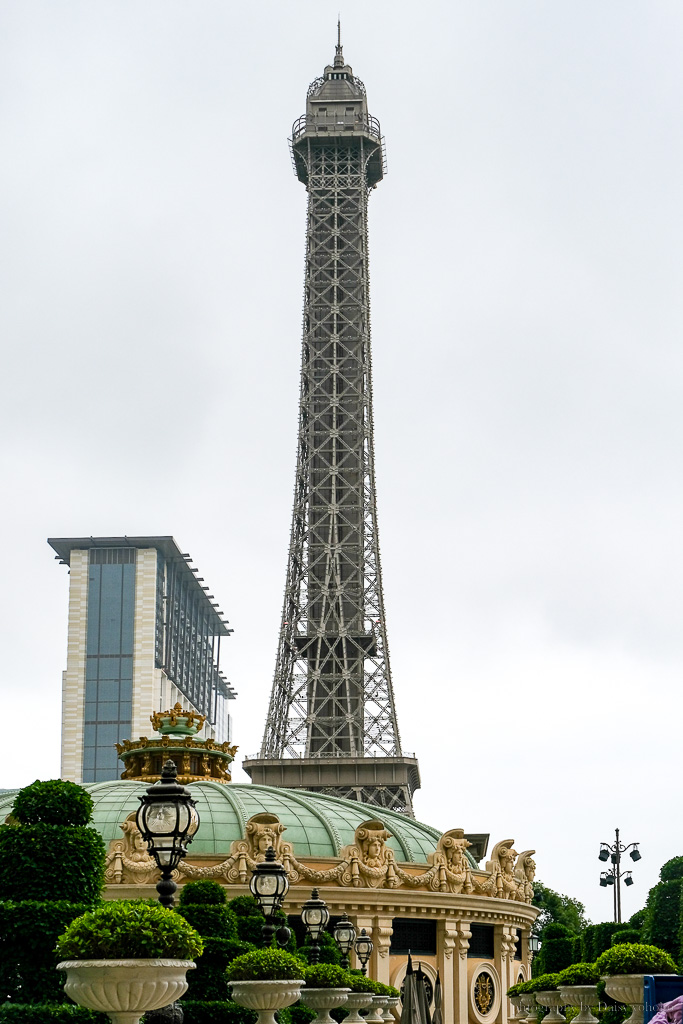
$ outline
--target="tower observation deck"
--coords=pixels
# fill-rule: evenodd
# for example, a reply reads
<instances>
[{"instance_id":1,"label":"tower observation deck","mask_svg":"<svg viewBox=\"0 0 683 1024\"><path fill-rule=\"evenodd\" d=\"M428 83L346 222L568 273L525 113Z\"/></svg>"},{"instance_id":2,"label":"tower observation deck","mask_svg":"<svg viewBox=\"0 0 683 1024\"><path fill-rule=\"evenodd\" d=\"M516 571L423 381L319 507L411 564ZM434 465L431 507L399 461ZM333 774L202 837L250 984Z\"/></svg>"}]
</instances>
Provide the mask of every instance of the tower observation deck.
<instances>
[{"instance_id":1,"label":"tower observation deck","mask_svg":"<svg viewBox=\"0 0 683 1024\"><path fill-rule=\"evenodd\" d=\"M294 123L290 143L295 172L308 194L301 385L295 494L283 612L269 712L260 753L243 764L255 783L324 792L412 814L412 793L420 786L417 759L402 752L391 680L377 528L373 437L367 211L369 194L385 173L385 152L379 122L368 113L365 88L344 60L340 39L333 63L308 88L306 112Z\"/></svg>"}]
</instances>

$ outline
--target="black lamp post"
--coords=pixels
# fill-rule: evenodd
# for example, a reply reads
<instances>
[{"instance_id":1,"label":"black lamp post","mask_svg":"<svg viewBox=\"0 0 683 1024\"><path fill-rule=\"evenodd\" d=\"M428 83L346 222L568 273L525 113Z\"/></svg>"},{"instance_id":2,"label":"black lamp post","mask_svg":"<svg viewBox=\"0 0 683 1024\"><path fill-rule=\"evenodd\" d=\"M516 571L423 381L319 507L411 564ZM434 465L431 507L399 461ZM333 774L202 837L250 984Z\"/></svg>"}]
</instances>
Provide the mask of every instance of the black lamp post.
<instances>
[{"instance_id":1,"label":"black lamp post","mask_svg":"<svg viewBox=\"0 0 683 1024\"><path fill-rule=\"evenodd\" d=\"M171 876L181 859L185 857L188 845L192 842L200 823L195 804L188 789L177 783L177 770L174 762L170 758L164 763L160 780L148 788L145 795L139 798L141 803L136 815L136 824L150 852L161 872L161 877L156 887L159 894L159 902L166 907L172 907L174 903L173 895L177 887Z\"/></svg>"},{"instance_id":2,"label":"black lamp post","mask_svg":"<svg viewBox=\"0 0 683 1024\"><path fill-rule=\"evenodd\" d=\"M610 870L601 872L599 883L601 887L613 886L614 914L614 921L621 924L621 879L627 887L633 884L632 871L621 871L620 867L622 855L630 850L629 856L635 863L642 858L638 848L639 843L632 843L627 846L620 842L619 835L619 829L615 829L615 843L611 845L605 842L601 843L598 857L601 862L606 862L610 859L613 866Z\"/></svg>"},{"instance_id":3,"label":"black lamp post","mask_svg":"<svg viewBox=\"0 0 683 1024\"><path fill-rule=\"evenodd\" d=\"M318 889L313 889L310 899L303 904L301 910L301 918L311 939L310 960L312 964L318 963L320 950L319 940L329 920L329 911L324 901L319 898Z\"/></svg>"},{"instance_id":4,"label":"black lamp post","mask_svg":"<svg viewBox=\"0 0 683 1024\"><path fill-rule=\"evenodd\" d=\"M361 970L363 975L367 975L367 966L373 951L374 945L371 938L367 934L366 929L362 928L360 934L355 941L355 949L356 955L361 965Z\"/></svg>"},{"instance_id":5,"label":"black lamp post","mask_svg":"<svg viewBox=\"0 0 683 1024\"><path fill-rule=\"evenodd\" d=\"M335 925L333 932L333 936L341 954L342 958L341 965L344 969L348 969L350 964L349 957L350 950L353 946L356 935L355 927L345 912Z\"/></svg>"},{"instance_id":6,"label":"black lamp post","mask_svg":"<svg viewBox=\"0 0 683 1024\"><path fill-rule=\"evenodd\" d=\"M270 845L265 854L265 860L257 865L254 869L249 884L251 892L257 901L260 909L265 918L265 922L262 933L264 946L269 946L276 928L273 922L274 915L280 908L289 888L289 881L284 867L277 861L274 848Z\"/></svg>"}]
</instances>

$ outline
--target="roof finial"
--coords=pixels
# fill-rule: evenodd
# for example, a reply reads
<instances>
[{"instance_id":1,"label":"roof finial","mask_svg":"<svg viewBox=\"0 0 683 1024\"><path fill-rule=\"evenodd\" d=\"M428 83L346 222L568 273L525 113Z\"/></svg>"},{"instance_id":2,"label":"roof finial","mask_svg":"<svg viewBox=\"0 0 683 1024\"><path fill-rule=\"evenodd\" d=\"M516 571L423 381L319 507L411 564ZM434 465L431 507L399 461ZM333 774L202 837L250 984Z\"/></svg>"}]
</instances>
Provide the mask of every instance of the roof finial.
<instances>
[{"instance_id":1,"label":"roof finial","mask_svg":"<svg viewBox=\"0 0 683 1024\"><path fill-rule=\"evenodd\" d=\"M334 63L334 67L344 67L344 61L341 40L341 34L340 15L338 15L338 35Z\"/></svg>"}]
</instances>

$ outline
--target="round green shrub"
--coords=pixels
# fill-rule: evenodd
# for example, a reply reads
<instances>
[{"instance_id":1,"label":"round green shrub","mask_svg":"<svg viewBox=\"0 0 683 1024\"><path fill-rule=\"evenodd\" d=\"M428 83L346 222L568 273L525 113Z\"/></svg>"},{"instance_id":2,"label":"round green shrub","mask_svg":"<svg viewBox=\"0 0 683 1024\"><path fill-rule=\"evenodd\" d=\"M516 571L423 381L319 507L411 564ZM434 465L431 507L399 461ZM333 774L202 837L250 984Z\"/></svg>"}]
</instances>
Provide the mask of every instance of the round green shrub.
<instances>
[{"instance_id":1,"label":"round green shrub","mask_svg":"<svg viewBox=\"0 0 683 1024\"><path fill-rule=\"evenodd\" d=\"M677 974L677 967L671 956L665 951L655 946L637 943L616 945L601 954L595 965L600 975L640 974L656 974L660 973Z\"/></svg>"},{"instance_id":2,"label":"round green shrub","mask_svg":"<svg viewBox=\"0 0 683 1024\"><path fill-rule=\"evenodd\" d=\"M600 972L595 964L585 963L577 963L570 966L559 972L557 984L559 988L578 985L591 985L598 983L600 976Z\"/></svg>"},{"instance_id":3,"label":"round green shrub","mask_svg":"<svg viewBox=\"0 0 683 1024\"><path fill-rule=\"evenodd\" d=\"M167 958L191 960L202 953L203 945L200 935L178 914L155 903L139 900L110 902L74 920L58 940L56 952L62 960L148 958Z\"/></svg>"},{"instance_id":4,"label":"round green shrub","mask_svg":"<svg viewBox=\"0 0 683 1024\"><path fill-rule=\"evenodd\" d=\"M339 966L332 964L320 963L307 967L304 973L304 979L307 987L312 988L350 988L349 980L347 972Z\"/></svg>"},{"instance_id":5,"label":"round green shrub","mask_svg":"<svg viewBox=\"0 0 683 1024\"><path fill-rule=\"evenodd\" d=\"M198 880L189 882L182 886L178 900L178 905L183 908L189 905L222 906L227 905L227 894L224 888L217 882L213 880Z\"/></svg>"},{"instance_id":6,"label":"round green shrub","mask_svg":"<svg viewBox=\"0 0 683 1024\"><path fill-rule=\"evenodd\" d=\"M553 991L557 989L559 973L548 973L532 978L530 982L524 983L529 987L524 990L530 992L545 991Z\"/></svg>"},{"instance_id":7,"label":"round green shrub","mask_svg":"<svg viewBox=\"0 0 683 1024\"><path fill-rule=\"evenodd\" d=\"M523 982L519 982L507 989L507 996L511 998L522 994Z\"/></svg>"},{"instance_id":8,"label":"round green shrub","mask_svg":"<svg viewBox=\"0 0 683 1024\"><path fill-rule=\"evenodd\" d=\"M353 992L372 993L372 981L362 974L362 973L354 971L347 972L348 986Z\"/></svg>"},{"instance_id":9,"label":"round green shrub","mask_svg":"<svg viewBox=\"0 0 683 1024\"><path fill-rule=\"evenodd\" d=\"M297 957L281 949L265 948L236 957L227 968L227 976L230 981L245 980L284 980L303 979L306 967Z\"/></svg>"},{"instance_id":10,"label":"round green shrub","mask_svg":"<svg viewBox=\"0 0 683 1024\"><path fill-rule=\"evenodd\" d=\"M664 882L683 878L683 856L677 856L667 861L660 869L660 879Z\"/></svg>"},{"instance_id":11,"label":"round green shrub","mask_svg":"<svg viewBox=\"0 0 683 1024\"><path fill-rule=\"evenodd\" d=\"M20 790L15 798L11 814L20 824L27 825L44 824L66 826L85 826L91 821L93 810L93 802L87 791L73 782L59 780L37 781Z\"/></svg>"}]
</instances>

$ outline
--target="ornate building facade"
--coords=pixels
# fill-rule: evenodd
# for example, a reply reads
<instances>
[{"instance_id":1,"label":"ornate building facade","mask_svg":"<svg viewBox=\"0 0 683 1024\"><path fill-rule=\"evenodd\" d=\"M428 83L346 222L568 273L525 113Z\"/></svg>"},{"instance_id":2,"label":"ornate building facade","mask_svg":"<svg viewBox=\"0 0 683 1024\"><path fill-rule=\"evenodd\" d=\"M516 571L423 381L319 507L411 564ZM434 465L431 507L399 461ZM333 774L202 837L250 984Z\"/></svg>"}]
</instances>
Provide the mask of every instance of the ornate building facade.
<instances>
[{"instance_id":1,"label":"ornate building facade","mask_svg":"<svg viewBox=\"0 0 683 1024\"><path fill-rule=\"evenodd\" d=\"M284 910L295 917L315 886L335 917L347 913L358 929L365 928L375 944L369 970L372 978L401 987L409 949L433 985L438 970L442 982L444 1024L507 1024L512 1010L505 994L510 985L529 976L528 938L537 910L530 905L535 867L532 850L516 851L511 838L497 842L486 859L487 836L470 836L458 827L442 833L401 814L319 794L253 785L224 784L208 779L190 786L201 820L200 830L177 874L177 882L211 877L227 888L229 897L246 893L251 873L272 844L289 875L290 887ZM86 786L95 804L94 823L108 844L105 898L154 897L158 872L135 825L135 813L148 782L120 781ZM0 794L0 819L8 814L15 794Z\"/></svg>"}]
</instances>

